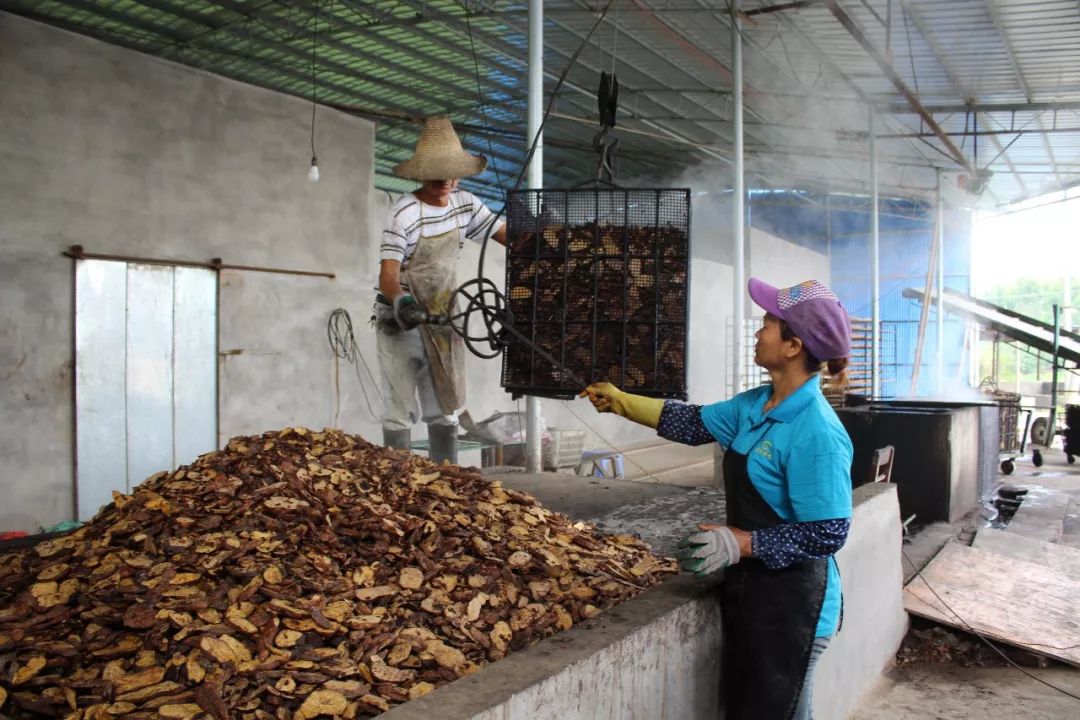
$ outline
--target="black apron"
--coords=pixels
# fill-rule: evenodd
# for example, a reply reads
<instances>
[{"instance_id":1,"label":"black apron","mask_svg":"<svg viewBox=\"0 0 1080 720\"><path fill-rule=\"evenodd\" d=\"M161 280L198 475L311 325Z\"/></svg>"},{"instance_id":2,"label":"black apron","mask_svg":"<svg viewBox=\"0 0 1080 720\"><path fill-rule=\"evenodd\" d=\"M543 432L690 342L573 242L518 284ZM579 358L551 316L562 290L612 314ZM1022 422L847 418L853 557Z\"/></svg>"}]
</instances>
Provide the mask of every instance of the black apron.
<instances>
[{"instance_id":1,"label":"black apron","mask_svg":"<svg viewBox=\"0 0 1080 720\"><path fill-rule=\"evenodd\" d=\"M723 649L722 687L726 711L724 720L788 720L793 716L802 688L825 595L828 573L827 559L805 561L779 570L769 570L758 558L747 558L725 570L721 594ZM784 523L752 484L748 472L747 456L728 449L724 454L723 467L727 508L727 525L749 531L771 528Z\"/></svg>"}]
</instances>

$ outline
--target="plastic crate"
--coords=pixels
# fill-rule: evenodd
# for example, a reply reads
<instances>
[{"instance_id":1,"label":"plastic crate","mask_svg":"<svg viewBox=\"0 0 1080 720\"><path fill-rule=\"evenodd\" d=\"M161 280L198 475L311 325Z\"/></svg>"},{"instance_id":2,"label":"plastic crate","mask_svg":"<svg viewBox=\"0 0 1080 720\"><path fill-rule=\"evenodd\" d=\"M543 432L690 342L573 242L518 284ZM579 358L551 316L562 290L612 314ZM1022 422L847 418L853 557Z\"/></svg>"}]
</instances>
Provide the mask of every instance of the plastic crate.
<instances>
[{"instance_id":1,"label":"plastic crate","mask_svg":"<svg viewBox=\"0 0 1080 720\"><path fill-rule=\"evenodd\" d=\"M568 467L577 467L581 459L584 448L585 431L577 428L555 427L549 427L548 431L550 435L550 441L545 441L542 446L542 465L545 470L556 470Z\"/></svg>"}]
</instances>

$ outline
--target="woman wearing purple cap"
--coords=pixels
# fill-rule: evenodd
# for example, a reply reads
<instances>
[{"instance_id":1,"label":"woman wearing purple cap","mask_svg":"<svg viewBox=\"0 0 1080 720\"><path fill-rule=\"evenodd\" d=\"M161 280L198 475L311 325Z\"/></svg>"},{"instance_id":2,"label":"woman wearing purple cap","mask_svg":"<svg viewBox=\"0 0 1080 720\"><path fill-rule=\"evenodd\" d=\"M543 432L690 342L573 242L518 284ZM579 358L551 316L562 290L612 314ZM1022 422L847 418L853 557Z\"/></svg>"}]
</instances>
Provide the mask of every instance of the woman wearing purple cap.
<instances>
[{"instance_id":1,"label":"woman wearing purple cap","mask_svg":"<svg viewBox=\"0 0 1080 720\"><path fill-rule=\"evenodd\" d=\"M839 625L842 605L840 579L833 555L844 544L850 523L852 447L848 435L822 393L819 372L827 366L832 382L843 385L850 348L849 318L835 295L822 284L811 280L783 290L751 278L748 289L753 301L767 312L756 335L755 362L770 374L771 383L742 393L727 401L701 406L631 395L608 383L595 383L582 392L600 412L611 412L656 429L661 437L692 446L717 442L725 449L723 465L727 509L726 526L704 523L678 546L681 568L702 577L726 568L721 591L724 638L724 695L727 720L804 720L812 717L813 667Z\"/></svg>"}]
</instances>

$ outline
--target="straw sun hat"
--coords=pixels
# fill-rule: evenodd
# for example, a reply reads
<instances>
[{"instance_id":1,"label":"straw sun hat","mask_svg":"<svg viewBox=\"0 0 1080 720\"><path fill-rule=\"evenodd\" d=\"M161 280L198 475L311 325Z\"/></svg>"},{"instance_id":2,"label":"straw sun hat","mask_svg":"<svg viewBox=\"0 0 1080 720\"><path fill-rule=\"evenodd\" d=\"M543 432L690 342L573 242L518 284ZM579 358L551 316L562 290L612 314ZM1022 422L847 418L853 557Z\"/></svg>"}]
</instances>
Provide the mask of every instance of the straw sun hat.
<instances>
[{"instance_id":1,"label":"straw sun hat","mask_svg":"<svg viewBox=\"0 0 1080 720\"><path fill-rule=\"evenodd\" d=\"M457 179L477 174L483 171L488 163L486 157L473 155L464 150L449 118L443 117L435 117L426 119L414 152L411 158L395 166L394 174L400 177L420 181Z\"/></svg>"}]
</instances>

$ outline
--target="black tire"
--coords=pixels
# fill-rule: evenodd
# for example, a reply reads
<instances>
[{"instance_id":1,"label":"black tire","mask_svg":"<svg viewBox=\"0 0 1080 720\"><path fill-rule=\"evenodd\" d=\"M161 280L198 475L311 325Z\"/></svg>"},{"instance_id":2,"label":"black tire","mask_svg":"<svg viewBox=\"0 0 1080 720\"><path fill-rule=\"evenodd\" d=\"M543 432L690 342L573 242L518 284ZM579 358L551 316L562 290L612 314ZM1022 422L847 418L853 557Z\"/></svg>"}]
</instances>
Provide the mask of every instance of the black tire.
<instances>
[{"instance_id":1,"label":"black tire","mask_svg":"<svg viewBox=\"0 0 1080 720\"><path fill-rule=\"evenodd\" d=\"M1032 462L1035 467L1041 467L1043 464L1043 457L1041 452L1036 449L1032 453Z\"/></svg>"},{"instance_id":2,"label":"black tire","mask_svg":"<svg viewBox=\"0 0 1080 720\"><path fill-rule=\"evenodd\" d=\"M1067 455L1067 461L1070 465L1075 463L1075 456L1071 455Z\"/></svg>"},{"instance_id":3,"label":"black tire","mask_svg":"<svg viewBox=\"0 0 1080 720\"><path fill-rule=\"evenodd\" d=\"M1041 417L1035 419L1032 423L1030 430L1030 437L1031 443L1043 446L1047 446L1049 440L1048 436L1049 424L1049 418Z\"/></svg>"},{"instance_id":4,"label":"black tire","mask_svg":"<svg viewBox=\"0 0 1080 720\"><path fill-rule=\"evenodd\" d=\"M1001 462L1000 469L1003 474L1007 475L1011 475L1015 468L1013 461L1008 459Z\"/></svg>"}]
</instances>

